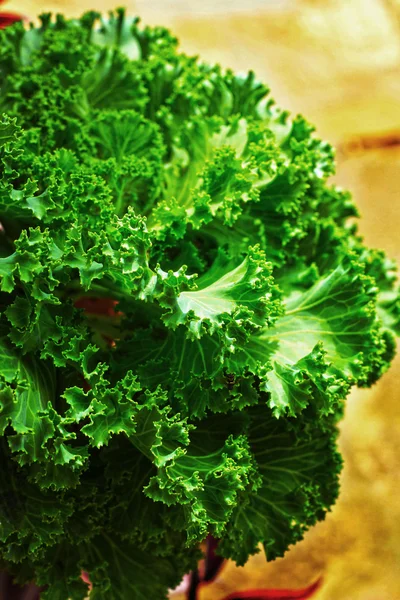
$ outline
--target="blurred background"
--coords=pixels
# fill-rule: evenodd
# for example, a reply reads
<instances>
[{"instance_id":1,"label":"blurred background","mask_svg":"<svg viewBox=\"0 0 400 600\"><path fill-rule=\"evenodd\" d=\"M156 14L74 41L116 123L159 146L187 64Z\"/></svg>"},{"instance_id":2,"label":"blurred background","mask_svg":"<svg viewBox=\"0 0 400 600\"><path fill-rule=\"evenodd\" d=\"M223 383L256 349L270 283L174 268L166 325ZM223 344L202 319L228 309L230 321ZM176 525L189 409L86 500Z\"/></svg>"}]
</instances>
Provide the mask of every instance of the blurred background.
<instances>
[{"instance_id":1,"label":"blurred background","mask_svg":"<svg viewBox=\"0 0 400 600\"><path fill-rule=\"evenodd\" d=\"M170 27L179 38L184 51L241 71L254 70L260 79L268 83L278 104L296 113L300 112L316 125L318 133L337 147L337 183L353 192L362 215L360 227L368 245L384 249L391 258L400 259L400 0L125 0L129 13L139 15L146 24L161 24ZM340 499L326 520L318 525L282 559L267 564L261 552L242 569L228 563L214 583L201 589L199 600L218 600L235 591L258 587L285 588L304 587L323 574L324 583L314 600L400 600L400 422L400 355L392 368L372 390L355 391L349 399L345 418L341 425L340 446L345 458ZM5 8L33 17L41 11L58 11L73 16L87 9L108 10L115 7L115 0L12 0Z\"/></svg>"}]
</instances>

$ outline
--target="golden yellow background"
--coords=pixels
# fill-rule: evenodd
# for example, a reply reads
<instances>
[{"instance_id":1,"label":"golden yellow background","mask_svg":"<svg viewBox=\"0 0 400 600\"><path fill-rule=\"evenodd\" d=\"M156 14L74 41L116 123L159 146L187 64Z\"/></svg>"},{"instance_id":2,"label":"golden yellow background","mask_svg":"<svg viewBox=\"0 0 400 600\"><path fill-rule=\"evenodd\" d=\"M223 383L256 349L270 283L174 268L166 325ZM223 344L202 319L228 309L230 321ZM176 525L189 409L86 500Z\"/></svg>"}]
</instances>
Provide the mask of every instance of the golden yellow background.
<instances>
[{"instance_id":1,"label":"golden yellow background","mask_svg":"<svg viewBox=\"0 0 400 600\"><path fill-rule=\"evenodd\" d=\"M126 3L129 13L140 15L145 23L168 25L180 38L183 49L240 71L252 69L268 84L280 106L302 113L316 124L319 134L335 144L338 150L337 183L353 191L362 213L360 228L368 245L385 249L390 257L400 259L400 0L193 0L132 0ZM341 427L340 445L345 458L340 499L327 519L307 534L306 539L274 563L266 564L262 554L256 556L242 569L229 563L215 583L201 590L199 600L220 600L228 593L250 587L302 587L323 573L324 583L314 600L400 600L400 392L400 361L398 357L388 374L371 390L357 391L349 398L346 415ZM61 11L69 15L76 15L87 9L107 10L115 7L115 0L13 0L6 7L33 17L40 11Z\"/></svg>"}]
</instances>

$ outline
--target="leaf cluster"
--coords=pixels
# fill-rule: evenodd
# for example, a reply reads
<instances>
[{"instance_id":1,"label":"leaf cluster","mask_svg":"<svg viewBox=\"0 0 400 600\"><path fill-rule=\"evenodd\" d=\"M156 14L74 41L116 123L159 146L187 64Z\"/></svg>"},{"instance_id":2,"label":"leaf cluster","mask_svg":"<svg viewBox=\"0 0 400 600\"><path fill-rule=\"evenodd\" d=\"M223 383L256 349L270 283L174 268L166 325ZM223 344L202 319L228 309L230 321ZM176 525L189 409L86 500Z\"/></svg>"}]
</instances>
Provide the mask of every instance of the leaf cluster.
<instances>
[{"instance_id":1,"label":"leaf cluster","mask_svg":"<svg viewBox=\"0 0 400 600\"><path fill-rule=\"evenodd\" d=\"M263 544L268 560L282 555L315 522L323 518L336 499L341 460L336 447L337 423L351 387L372 385L390 365L399 324L400 307L394 266L381 251L366 249L354 223L357 212L350 195L327 182L334 169L334 152L302 117L292 118L276 106L252 72L243 77L178 52L176 39L164 28L145 28L119 10L105 19L91 11L78 20L43 15L39 27L16 25L0 32L0 358L0 561L24 582L33 578L46 587L43 600L83 600L87 591L79 573L90 572L93 600L161 600L197 562L199 544L209 533L220 539L219 552L241 564Z\"/></svg>"}]
</instances>

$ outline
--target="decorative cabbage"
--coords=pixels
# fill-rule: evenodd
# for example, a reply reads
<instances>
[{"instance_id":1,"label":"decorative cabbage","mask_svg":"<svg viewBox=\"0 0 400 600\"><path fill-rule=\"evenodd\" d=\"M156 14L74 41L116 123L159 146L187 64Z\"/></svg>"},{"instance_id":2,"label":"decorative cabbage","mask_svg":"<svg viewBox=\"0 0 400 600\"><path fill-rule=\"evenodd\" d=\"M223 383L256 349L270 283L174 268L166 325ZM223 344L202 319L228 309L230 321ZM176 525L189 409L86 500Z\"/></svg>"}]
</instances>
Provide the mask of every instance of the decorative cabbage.
<instances>
[{"instance_id":1,"label":"decorative cabbage","mask_svg":"<svg viewBox=\"0 0 400 600\"><path fill-rule=\"evenodd\" d=\"M92 11L77 21L43 15L39 26L26 30L20 22L0 32L0 316L0 562L23 582L33 580L46 587L43 600L82 600L88 592L80 571L88 571L93 585L91 600L160 600L197 564L200 543L209 533L220 539L219 553L242 564L263 545L268 560L280 556L318 520L323 519L337 497L341 459L336 448L337 422L343 413L343 403L352 386L371 386L387 369L394 352L394 334L399 331L399 305L394 266L380 251L366 249L354 223L357 212L349 194L326 182L334 170L333 149L313 135L313 128L301 117L292 118L277 107L252 72L244 77L178 52L176 39L164 28L142 28L120 10L103 19Z\"/></svg>"}]
</instances>

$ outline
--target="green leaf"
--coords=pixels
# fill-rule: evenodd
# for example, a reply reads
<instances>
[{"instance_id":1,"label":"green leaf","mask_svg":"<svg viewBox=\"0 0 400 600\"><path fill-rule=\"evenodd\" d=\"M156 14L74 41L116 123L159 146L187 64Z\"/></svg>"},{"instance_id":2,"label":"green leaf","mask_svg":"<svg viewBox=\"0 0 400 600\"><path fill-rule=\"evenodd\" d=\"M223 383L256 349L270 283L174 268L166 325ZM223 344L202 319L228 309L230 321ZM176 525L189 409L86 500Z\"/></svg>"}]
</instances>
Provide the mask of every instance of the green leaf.
<instances>
[{"instance_id":1,"label":"green leaf","mask_svg":"<svg viewBox=\"0 0 400 600\"><path fill-rule=\"evenodd\" d=\"M235 330L253 330L273 321L279 311L278 295L271 276L271 265L266 262L264 253L257 248L250 248L248 256L239 265L224 253L220 252L212 266L197 282L196 289L180 292L175 299L171 299L167 293L159 299L162 306L170 309L163 319L166 325L174 329L182 323L188 327L191 338L199 338L206 332L211 335L220 330L225 331L226 342L234 345ZM168 286L168 278L164 284Z\"/></svg>"},{"instance_id":2,"label":"green leaf","mask_svg":"<svg viewBox=\"0 0 400 600\"><path fill-rule=\"evenodd\" d=\"M157 570L154 569L154 558L143 550L108 533L104 532L101 536L94 538L90 545L84 545L80 550L91 576L94 587L91 595L94 600L123 600L128 597L134 600L146 600L151 597L163 599L167 598L168 589L178 586L181 569L179 562L183 558L179 553L177 557L170 556L164 557L157 556ZM185 563L186 569L188 561L186 557Z\"/></svg>"},{"instance_id":3,"label":"green leaf","mask_svg":"<svg viewBox=\"0 0 400 600\"><path fill-rule=\"evenodd\" d=\"M8 143L15 138L15 134L18 130L18 126L16 124L16 119L10 119L5 113L2 117L0 124L0 146L3 146Z\"/></svg>"},{"instance_id":4,"label":"green leaf","mask_svg":"<svg viewBox=\"0 0 400 600\"><path fill-rule=\"evenodd\" d=\"M113 190L115 199L115 212L122 215L129 206L140 207L147 213L152 206L152 201L160 192L163 167L162 160L165 150L160 130L158 126L134 111L120 110L118 111L104 111L91 123L90 134L98 158L102 161L96 164L91 157L87 159L89 166L102 176Z\"/></svg>"},{"instance_id":5,"label":"green leaf","mask_svg":"<svg viewBox=\"0 0 400 600\"><path fill-rule=\"evenodd\" d=\"M233 559L240 565L245 563L249 554L253 554L259 551L258 544L263 543L267 558L271 560L283 554L289 546L302 538L306 529L318 520L323 519L338 494L338 476L341 465L340 456L335 449L335 441L336 433L334 429L329 432L319 429L317 421L275 419L265 407L261 406L250 410L249 442L260 476L260 480L257 486L252 485L248 495L234 511L225 536L218 548L222 555Z\"/></svg>"},{"instance_id":6,"label":"green leaf","mask_svg":"<svg viewBox=\"0 0 400 600\"><path fill-rule=\"evenodd\" d=\"M57 390L56 373L51 362L39 361L32 355L21 355L13 350L7 338L1 338L0 355L5 368L0 375L0 433L7 440L10 450L20 465L31 465L31 478L45 488L51 486L58 488L76 485L80 473L87 465L88 453L86 447L75 444L76 434L70 429L71 421L57 413L54 407L59 403Z\"/></svg>"},{"instance_id":7,"label":"green leaf","mask_svg":"<svg viewBox=\"0 0 400 600\"><path fill-rule=\"evenodd\" d=\"M156 501L162 502L170 506L176 504L183 508L185 521L181 526L187 533L189 543L203 539L211 530L218 536L223 532L226 523L238 498L239 493L245 489L254 470L253 464L246 437L240 434L240 429L243 425L239 416L233 422L237 435L228 435L214 420L207 421L201 426L196 427L190 435L190 441L176 422L172 421L159 423L156 442L151 449L152 454L156 456L157 474L151 478L145 490L146 495ZM186 447L176 447L176 441L183 441ZM134 437L132 441L136 444Z\"/></svg>"},{"instance_id":8,"label":"green leaf","mask_svg":"<svg viewBox=\"0 0 400 600\"><path fill-rule=\"evenodd\" d=\"M140 386L130 372L126 377L113 388L103 387L100 383L86 394L88 406L87 411L82 411L82 401L78 403L78 413L76 413L76 400L72 401L72 411L68 412L68 416L74 417L78 420L87 415L89 419L89 423L83 426L81 431L90 438L91 444L99 448L108 442L111 436L124 433L130 437L136 430L135 415L136 411L135 394L141 390ZM66 400L70 402L68 391ZM75 396L80 390L74 390Z\"/></svg>"},{"instance_id":9,"label":"green leaf","mask_svg":"<svg viewBox=\"0 0 400 600\"><path fill-rule=\"evenodd\" d=\"M268 373L259 372L264 382L260 388L269 393L269 404L277 416L287 413L294 415L301 411L309 404L313 404L322 415L337 412L352 383L362 384L386 367L385 354L387 350L386 337L380 333L375 310L376 289L373 280L366 276L362 265L354 259L348 258L327 275L319 280L309 289L293 291L285 300L285 315L278 319L274 326L253 335L243 355L252 371L262 368L266 354L272 362L272 371Z\"/></svg>"},{"instance_id":10,"label":"green leaf","mask_svg":"<svg viewBox=\"0 0 400 600\"><path fill-rule=\"evenodd\" d=\"M140 46L135 34L135 26L137 22L137 18L130 18L126 16L125 10L120 8L114 12L110 12L107 20L96 13L88 13L82 17L81 21L83 25L87 24L92 27L97 17L101 17L101 26L93 29L91 33L91 41L97 45L111 47L116 46L130 59L135 60L140 57Z\"/></svg>"},{"instance_id":11,"label":"green leaf","mask_svg":"<svg viewBox=\"0 0 400 600\"><path fill-rule=\"evenodd\" d=\"M40 561L46 548L54 548L60 541L64 533L65 524L73 513L73 503L60 492L41 490L26 480L26 470L21 469L10 457L3 439L1 445L1 462L2 466L0 478L1 487L0 500L0 540L4 548L3 558L8 561L19 563L27 557ZM20 577L23 571L20 563L17 573ZM24 581L22 576L19 581Z\"/></svg>"}]
</instances>

